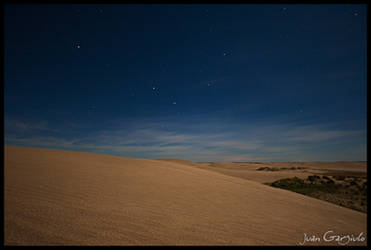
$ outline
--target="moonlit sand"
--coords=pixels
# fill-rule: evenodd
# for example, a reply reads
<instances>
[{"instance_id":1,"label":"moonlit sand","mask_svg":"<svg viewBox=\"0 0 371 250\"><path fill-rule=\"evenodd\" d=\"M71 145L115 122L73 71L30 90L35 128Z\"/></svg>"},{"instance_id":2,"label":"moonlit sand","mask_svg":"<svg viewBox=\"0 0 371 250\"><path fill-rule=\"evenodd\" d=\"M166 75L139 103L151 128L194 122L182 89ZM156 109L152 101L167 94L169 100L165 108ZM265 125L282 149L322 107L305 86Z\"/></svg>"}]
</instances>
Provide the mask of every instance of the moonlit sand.
<instances>
[{"instance_id":1,"label":"moonlit sand","mask_svg":"<svg viewBox=\"0 0 371 250\"><path fill-rule=\"evenodd\" d=\"M292 192L264 185L265 178L256 174L250 178L239 178L234 169L234 175L207 169L206 163L201 163L172 160L157 160L135 159L98 154L14 146L5 146L5 228L5 245L299 245L303 240L304 234L319 237L331 229L337 234L366 234L366 214L353 210ZM313 241L306 244L326 244L337 245L336 241L324 242ZM366 242L350 242L349 245L356 244L366 245ZM359 171L366 171L360 166Z\"/></svg>"}]
</instances>

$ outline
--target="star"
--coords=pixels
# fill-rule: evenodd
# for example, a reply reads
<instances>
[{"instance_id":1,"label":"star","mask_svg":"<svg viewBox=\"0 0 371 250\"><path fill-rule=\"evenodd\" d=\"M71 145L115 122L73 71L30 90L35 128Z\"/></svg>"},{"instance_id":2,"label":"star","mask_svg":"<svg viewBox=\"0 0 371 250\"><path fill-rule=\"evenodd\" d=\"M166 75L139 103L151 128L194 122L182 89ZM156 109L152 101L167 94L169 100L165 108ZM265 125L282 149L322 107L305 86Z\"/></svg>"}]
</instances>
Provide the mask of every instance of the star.
<instances>
[{"instance_id":1,"label":"star","mask_svg":"<svg viewBox=\"0 0 371 250\"><path fill-rule=\"evenodd\" d=\"M152 87L152 90L156 90L156 87Z\"/></svg>"},{"instance_id":2,"label":"star","mask_svg":"<svg viewBox=\"0 0 371 250\"><path fill-rule=\"evenodd\" d=\"M226 51L224 51L223 54L223 56L227 56L231 54L230 52Z\"/></svg>"},{"instance_id":3,"label":"star","mask_svg":"<svg viewBox=\"0 0 371 250\"><path fill-rule=\"evenodd\" d=\"M79 44L75 46L77 47L75 48L80 49L81 46Z\"/></svg>"}]
</instances>

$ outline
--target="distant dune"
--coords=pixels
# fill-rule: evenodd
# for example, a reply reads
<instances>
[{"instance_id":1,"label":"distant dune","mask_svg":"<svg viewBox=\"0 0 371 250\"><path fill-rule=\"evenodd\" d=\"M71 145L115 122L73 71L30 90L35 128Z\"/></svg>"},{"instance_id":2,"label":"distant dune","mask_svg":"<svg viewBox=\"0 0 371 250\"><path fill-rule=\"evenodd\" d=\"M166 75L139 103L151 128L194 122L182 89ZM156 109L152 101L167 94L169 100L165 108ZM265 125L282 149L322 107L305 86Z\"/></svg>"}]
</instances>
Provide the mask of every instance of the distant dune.
<instances>
[{"instance_id":1,"label":"distant dune","mask_svg":"<svg viewBox=\"0 0 371 250\"><path fill-rule=\"evenodd\" d=\"M199 163L185 160L178 159L168 158L165 158L161 159L155 159L161 161L165 161L170 162L177 163L190 166L200 166L200 164Z\"/></svg>"},{"instance_id":2,"label":"distant dune","mask_svg":"<svg viewBox=\"0 0 371 250\"><path fill-rule=\"evenodd\" d=\"M297 177L302 178L306 178L310 175L317 174L324 174L335 171L341 171L354 172L363 175L367 174L367 162L263 162L259 163L241 162L192 162L188 163L189 161L170 159L166 159L169 161L176 161L181 164L185 164L191 166L195 166L202 169L214 171L227 175L263 183L272 182L279 179ZM271 172L263 171L255 171L258 169L263 167L268 167L281 169L280 171ZM284 170L281 168L293 168L302 168L293 171L288 169Z\"/></svg>"},{"instance_id":3,"label":"distant dune","mask_svg":"<svg viewBox=\"0 0 371 250\"><path fill-rule=\"evenodd\" d=\"M320 242L306 243L304 244L337 245L336 241L324 242L321 236L328 231L333 231L330 235L367 235L366 226L366 214L292 192L267 186L255 181L201 168L181 161L135 159L96 154L15 146L5 146L5 209L4 226L5 245L297 245L303 241L304 234L321 238ZM365 245L365 241L348 243Z\"/></svg>"}]
</instances>

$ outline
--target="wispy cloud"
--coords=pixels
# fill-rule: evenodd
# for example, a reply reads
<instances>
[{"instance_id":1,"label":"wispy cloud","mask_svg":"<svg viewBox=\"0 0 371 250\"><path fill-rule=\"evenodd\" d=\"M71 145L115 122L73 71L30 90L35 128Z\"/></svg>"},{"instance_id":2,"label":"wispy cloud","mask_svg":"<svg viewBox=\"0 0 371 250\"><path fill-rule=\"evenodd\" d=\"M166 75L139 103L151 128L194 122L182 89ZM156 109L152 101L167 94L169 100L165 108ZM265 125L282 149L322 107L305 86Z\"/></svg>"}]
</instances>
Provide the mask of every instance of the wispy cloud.
<instances>
[{"instance_id":1,"label":"wispy cloud","mask_svg":"<svg viewBox=\"0 0 371 250\"><path fill-rule=\"evenodd\" d=\"M20 131L25 132L38 130L39 131L46 131L57 132L58 130L54 128L52 128L48 126L48 122L44 121L38 121L36 122L32 121L28 121L12 119L5 119L4 123L5 125L5 130L8 131L15 131L19 132Z\"/></svg>"},{"instance_id":2,"label":"wispy cloud","mask_svg":"<svg viewBox=\"0 0 371 250\"><path fill-rule=\"evenodd\" d=\"M278 129L282 131L281 135L286 138L290 141L305 142L318 142L330 140L334 140L339 139L345 137L361 135L365 131L361 130L348 130L330 129L322 124L318 125L293 126L288 127L282 126ZM288 128L290 130L284 130Z\"/></svg>"},{"instance_id":3,"label":"wispy cloud","mask_svg":"<svg viewBox=\"0 0 371 250\"><path fill-rule=\"evenodd\" d=\"M306 160L332 160L341 159L341 153L346 151L349 145L360 142L366 149L366 144L362 139L365 134L365 130L344 130L331 128L328 124L319 124L303 125L292 122L267 123L255 122L236 123L211 119L200 119L200 117L193 117L183 121L167 118L126 120L113 122L104 128L69 138L60 133L46 136L42 135L24 134L24 130L53 130L44 122L27 125L13 121L14 126L13 133L5 133L5 140L6 144L47 147L111 154L129 157L144 158L179 158L197 161L282 161L301 159ZM354 150L351 157L365 159L365 154L362 150L358 153Z\"/></svg>"},{"instance_id":4,"label":"wispy cloud","mask_svg":"<svg viewBox=\"0 0 371 250\"><path fill-rule=\"evenodd\" d=\"M225 158L225 161L230 162L238 162L255 161L268 161L271 159L268 157L256 157L249 155L233 155Z\"/></svg>"},{"instance_id":5,"label":"wispy cloud","mask_svg":"<svg viewBox=\"0 0 371 250\"><path fill-rule=\"evenodd\" d=\"M10 144L30 146L50 147L63 148L73 148L75 140L71 140L60 138L59 138L52 136L29 136L23 137L25 136L6 135L5 140L5 144Z\"/></svg>"}]
</instances>

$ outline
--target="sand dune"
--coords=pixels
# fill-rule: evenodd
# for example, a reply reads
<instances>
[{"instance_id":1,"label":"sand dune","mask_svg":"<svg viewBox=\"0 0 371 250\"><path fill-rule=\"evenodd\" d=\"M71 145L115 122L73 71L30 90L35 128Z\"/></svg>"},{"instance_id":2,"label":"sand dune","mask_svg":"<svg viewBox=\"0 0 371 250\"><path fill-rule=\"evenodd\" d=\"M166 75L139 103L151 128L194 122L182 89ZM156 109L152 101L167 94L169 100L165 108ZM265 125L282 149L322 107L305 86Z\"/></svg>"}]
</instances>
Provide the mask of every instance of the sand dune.
<instances>
[{"instance_id":1,"label":"sand dune","mask_svg":"<svg viewBox=\"0 0 371 250\"><path fill-rule=\"evenodd\" d=\"M366 162L292 162L266 162L262 163L236 162L195 162L173 159L158 159L160 160L174 162L190 166L194 166L199 168L213 171L231 176L245 179L262 183L272 182L279 179L297 177L305 179L310 175L317 174L324 174L336 171L342 171L353 172L365 175L367 174L367 166ZM257 169L262 167L283 168L299 167L304 169L291 170L269 171L257 171Z\"/></svg>"},{"instance_id":2,"label":"sand dune","mask_svg":"<svg viewBox=\"0 0 371 250\"><path fill-rule=\"evenodd\" d=\"M321 237L326 231L333 230L336 235L352 235L366 234L366 214L319 200L288 191L274 188L253 181L170 161L135 159L96 154L12 146L5 146L5 218L5 245L201 245L297 245L302 242L304 233ZM336 241L326 242L322 241L314 244L328 244L337 245Z\"/></svg>"},{"instance_id":3,"label":"sand dune","mask_svg":"<svg viewBox=\"0 0 371 250\"><path fill-rule=\"evenodd\" d=\"M201 164L197 162L194 162L185 160L169 158L165 158L161 159L157 159L155 160L170 162L176 163L189 166L201 166Z\"/></svg>"}]
</instances>

